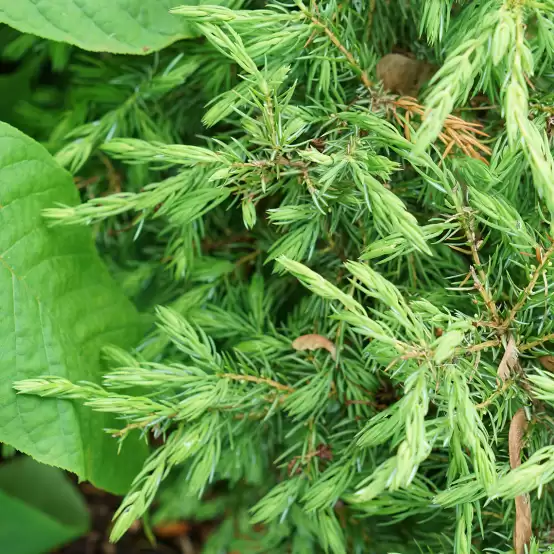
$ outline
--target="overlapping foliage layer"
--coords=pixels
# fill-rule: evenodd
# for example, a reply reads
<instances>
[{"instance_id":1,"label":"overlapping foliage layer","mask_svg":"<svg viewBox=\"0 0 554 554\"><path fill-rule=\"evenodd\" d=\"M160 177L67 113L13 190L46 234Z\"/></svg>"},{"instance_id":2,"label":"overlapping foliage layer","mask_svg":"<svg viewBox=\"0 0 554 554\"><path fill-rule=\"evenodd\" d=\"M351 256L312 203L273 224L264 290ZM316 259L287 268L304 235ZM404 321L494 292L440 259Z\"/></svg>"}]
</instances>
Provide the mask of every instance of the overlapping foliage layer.
<instances>
[{"instance_id":1,"label":"overlapping foliage layer","mask_svg":"<svg viewBox=\"0 0 554 554\"><path fill-rule=\"evenodd\" d=\"M158 499L156 521L187 517L221 519L204 552L309 553L543 551L549 549L554 513L550 483L554 476L552 347L554 167L551 151L554 110L554 3L548 0L318 2L309 4L299 1L289 4L175 7L170 13L198 38L179 42L153 55L132 57L89 54L22 34L10 42L4 53L24 66L38 55L66 80L63 86L44 84L13 108L15 123L41 140L74 175L85 201L79 206L52 205L44 214L54 226L92 225L98 244L126 292L143 312L156 313L156 323L137 350L105 349L111 368L101 385L71 381L58 375L16 382L18 392L69 399L120 417L113 441L139 434L150 441L153 450L118 512L112 536L116 539ZM419 88L419 72L402 74L394 64L376 65L393 50L408 68L416 58L432 65L432 78L413 99L396 93Z\"/></svg>"}]
</instances>

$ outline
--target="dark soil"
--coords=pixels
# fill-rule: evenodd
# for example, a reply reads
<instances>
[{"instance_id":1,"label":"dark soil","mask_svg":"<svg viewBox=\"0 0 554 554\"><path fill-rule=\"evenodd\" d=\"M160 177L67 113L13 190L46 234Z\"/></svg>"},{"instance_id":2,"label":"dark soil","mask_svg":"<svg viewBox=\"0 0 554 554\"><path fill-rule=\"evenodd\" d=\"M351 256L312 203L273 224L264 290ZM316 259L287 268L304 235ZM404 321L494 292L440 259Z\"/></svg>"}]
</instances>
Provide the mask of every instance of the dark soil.
<instances>
[{"instance_id":1,"label":"dark soil","mask_svg":"<svg viewBox=\"0 0 554 554\"><path fill-rule=\"evenodd\" d=\"M91 530L87 535L64 547L53 551L51 554L200 554L201 550L200 546L207 531L203 526L186 522L178 522L154 529L156 537L156 544L152 545L146 536L141 525L137 522L117 544L110 543L108 539L111 527L111 520L122 499L97 489L88 483L82 483L79 487L87 501L91 516Z\"/></svg>"}]
</instances>

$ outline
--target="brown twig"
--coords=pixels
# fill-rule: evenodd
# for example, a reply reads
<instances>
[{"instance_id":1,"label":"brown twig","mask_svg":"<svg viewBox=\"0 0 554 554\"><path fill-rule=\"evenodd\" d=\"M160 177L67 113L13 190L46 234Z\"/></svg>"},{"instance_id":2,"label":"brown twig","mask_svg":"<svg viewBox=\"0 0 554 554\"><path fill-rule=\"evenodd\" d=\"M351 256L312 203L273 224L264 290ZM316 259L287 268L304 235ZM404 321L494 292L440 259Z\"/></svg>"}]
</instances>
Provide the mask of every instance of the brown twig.
<instances>
[{"instance_id":1,"label":"brown twig","mask_svg":"<svg viewBox=\"0 0 554 554\"><path fill-rule=\"evenodd\" d=\"M344 406L357 405L363 405L375 407L379 405L374 402L369 400L345 400L344 404L346 405Z\"/></svg>"},{"instance_id":2,"label":"brown twig","mask_svg":"<svg viewBox=\"0 0 554 554\"><path fill-rule=\"evenodd\" d=\"M337 49L343 54L354 71L358 73L362 82L367 89L371 89L373 85L369 79L366 72L362 69L352 53L345 48L337 37L327 25L311 14L311 20L313 24L322 29Z\"/></svg>"},{"instance_id":3,"label":"brown twig","mask_svg":"<svg viewBox=\"0 0 554 554\"><path fill-rule=\"evenodd\" d=\"M130 431L138 429L143 429L149 425L154 421L160 418L160 414L153 413L147 419L140 422L132 423L119 430L113 432L112 437L122 437L128 434ZM171 419L177 416L177 412L162 417L169 419Z\"/></svg>"},{"instance_id":4,"label":"brown twig","mask_svg":"<svg viewBox=\"0 0 554 554\"><path fill-rule=\"evenodd\" d=\"M130 424L119 430L112 433L112 437L121 437L125 435L132 430L144 428L149 422L145 421L143 422Z\"/></svg>"},{"instance_id":5,"label":"brown twig","mask_svg":"<svg viewBox=\"0 0 554 554\"><path fill-rule=\"evenodd\" d=\"M548 341L553 340L554 340L554 333L551 333L541 338L531 342L521 345L518 346L518 350L521 352L534 348Z\"/></svg>"},{"instance_id":6,"label":"brown twig","mask_svg":"<svg viewBox=\"0 0 554 554\"><path fill-rule=\"evenodd\" d=\"M99 157L106 169L108 182L108 193L120 193L122 189L121 186L121 177L114 167L111 161L108 157L101 153L99 153Z\"/></svg>"},{"instance_id":7,"label":"brown twig","mask_svg":"<svg viewBox=\"0 0 554 554\"><path fill-rule=\"evenodd\" d=\"M260 255L261 251L258 249L246 255L245 255L238 260L235 264L235 267L238 267L254 260Z\"/></svg>"},{"instance_id":8,"label":"brown twig","mask_svg":"<svg viewBox=\"0 0 554 554\"><path fill-rule=\"evenodd\" d=\"M501 345L500 339L492 339L479 344L478 344L465 348L459 348L463 352L477 352L489 348Z\"/></svg>"},{"instance_id":9,"label":"brown twig","mask_svg":"<svg viewBox=\"0 0 554 554\"><path fill-rule=\"evenodd\" d=\"M492 339L482 343L467 347L460 347L455 349L455 354L462 355L468 352L478 352L482 350L501 345L501 339ZM434 352L421 349L417 350L411 350L400 356L393 361L394 364L400 360L404 360L420 358L433 358ZM385 371L391 366L389 365Z\"/></svg>"},{"instance_id":10,"label":"brown twig","mask_svg":"<svg viewBox=\"0 0 554 554\"><path fill-rule=\"evenodd\" d=\"M240 243L247 242L249 243L254 241L254 239L251 235L243 234L239 234L235 235L231 235L220 240L212 241L208 239L204 239L201 244L201 248L205 251L209 251L216 250L229 245L236 243Z\"/></svg>"},{"instance_id":11,"label":"brown twig","mask_svg":"<svg viewBox=\"0 0 554 554\"><path fill-rule=\"evenodd\" d=\"M470 272L473 278L475 288L478 290L485 303L495 325L499 325L501 322L497 307L490 294L487 287L488 281L487 276L483 268L479 253L480 244L477 239L474 226L474 220L470 211L460 206L459 208L460 216L466 221L463 226L467 242L470 249L473 264L470 268Z\"/></svg>"},{"instance_id":12,"label":"brown twig","mask_svg":"<svg viewBox=\"0 0 554 554\"><path fill-rule=\"evenodd\" d=\"M502 328L507 330L517 313L524 305L532 293L537 281L548 263L550 258L554 252L554 244L552 244L548 250L543 254L541 256L541 260L538 266L533 273L529 282L517 303L512 308L502 323Z\"/></svg>"},{"instance_id":13,"label":"brown twig","mask_svg":"<svg viewBox=\"0 0 554 554\"><path fill-rule=\"evenodd\" d=\"M280 383L271 379L267 378L258 377L250 375L243 375L226 373L221 375L221 377L237 381L245 381L260 384L264 384L281 391L290 393L295 392L294 388Z\"/></svg>"},{"instance_id":14,"label":"brown twig","mask_svg":"<svg viewBox=\"0 0 554 554\"><path fill-rule=\"evenodd\" d=\"M501 388L497 389L484 401L480 403L475 405L475 408L479 410L488 407L494 400L498 396L504 393L514 382L513 380L505 380Z\"/></svg>"},{"instance_id":15,"label":"brown twig","mask_svg":"<svg viewBox=\"0 0 554 554\"><path fill-rule=\"evenodd\" d=\"M303 161L294 161L284 157L285 156L281 156L273 160L255 160L251 162L242 162L231 164L235 167L252 167L259 168L281 166L292 167L296 167L304 169L308 167L307 163Z\"/></svg>"},{"instance_id":16,"label":"brown twig","mask_svg":"<svg viewBox=\"0 0 554 554\"><path fill-rule=\"evenodd\" d=\"M530 107L531 108L551 114L554 114L554 106L549 105L535 104L531 104Z\"/></svg>"},{"instance_id":17,"label":"brown twig","mask_svg":"<svg viewBox=\"0 0 554 554\"><path fill-rule=\"evenodd\" d=\"M489 293L485 285L484 286L477 274L476 269L472 266L470 269L474 281L475 287L478 290L494 320L497 321L499 320L498 312L496 306ZM486 276L484 281L486 284ZM480 271L482 272L484 277L484 272Z\"/></svg>"},{"instance_id":18,"label":"brown twig","mask_svg":"<svg viewBox=\"0 0 554 554\"><path fill-rule=\"evenodd\" d=\"M320 458L322 460L332 461L333 457L331 447L325 444L320 444L313 450L308 452L303 455L298 456L294 456L289 463L287 467L287 471L290 477L294 473L298 473L302 470L298 466L299 462L305 465L311 462L314 457Z\"/></svg>"},{"instance_id":19,"label":"brown twig","mask_svg":"<svg viewBox=\"0 0 554 554\"><path fill-rule=\"evenodd\" d=\"M95 175L86 179L83 179L79 177L78 176L74 178L74 182L78 190L82 190L90 185L95 184L100 180L99 176Z\"/></svg>"}]
</instances>

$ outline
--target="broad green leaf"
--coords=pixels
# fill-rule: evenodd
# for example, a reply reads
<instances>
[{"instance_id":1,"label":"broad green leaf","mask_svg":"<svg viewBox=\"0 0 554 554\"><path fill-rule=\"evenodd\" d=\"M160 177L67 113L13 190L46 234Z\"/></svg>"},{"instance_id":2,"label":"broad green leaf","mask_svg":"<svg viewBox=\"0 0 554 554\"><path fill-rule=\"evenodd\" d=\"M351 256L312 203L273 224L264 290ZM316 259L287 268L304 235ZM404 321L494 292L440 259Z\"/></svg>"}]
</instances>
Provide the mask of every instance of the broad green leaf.
<instances>
[{"instance_id":1,"label":"broad green leaf","mask_svg":"<svg viewBox=\"0 0 554 554\"><path fill-rule=\"evenodd\" d=\"M82 535L88 530L90 521L87 509L79 493L59 469L40 464L27 457L20 457L0 466L0 543L3 552L14 554L39 554L47 552Z\"/></svg>"},{"instance_id":2,"label":"broad green leaf","mask_svg":"<svg viewBox=\"0 0 554 554\"><path fill-rule=\"evenodd\" d=\"M128 54L143 54L161 49L177 40L193 36L190 27L184 22L184 18L169 13L170 8L184 4L197 4L202 2L187 0L0 0L0 21L21 31L57 41L70 43L86 50ZM213 1L204 3L219 3Z\"/></svg>"},{"instance_id":3,"label":"broad green leaf","mask_svg":"<svg viewBox=\"0 0 554 554\"><path fill-rule=\"evenodd\" d=\"M17 395L12 387L13 382L46 374L62 376L74 381L85 380L98 382L104 369L101 365L100 348L108 343L129 347L138 341L142 327L136 310L115 284L97 253L89 229L79 227L48 227L41 214L43 209L59 202L72 205L78 202L78 195L69 174L59 166L42 146L7 124L0 124L0 439L41 462L67 469L105 489L115 492L124 492L143 461L143 445L129 443L117 455L117 442L102 430L116 425L105 415L92 412L69 401Z\"/></svg>"}]
</instances>

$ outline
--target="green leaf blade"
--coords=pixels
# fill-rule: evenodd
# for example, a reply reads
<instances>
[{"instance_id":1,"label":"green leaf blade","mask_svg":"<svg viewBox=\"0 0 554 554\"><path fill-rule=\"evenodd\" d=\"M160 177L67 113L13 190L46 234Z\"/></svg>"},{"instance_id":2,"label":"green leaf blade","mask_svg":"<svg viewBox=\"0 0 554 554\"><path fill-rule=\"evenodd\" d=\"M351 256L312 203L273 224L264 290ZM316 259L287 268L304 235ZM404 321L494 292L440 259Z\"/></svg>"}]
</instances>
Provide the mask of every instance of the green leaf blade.
<instances>
[{"instance_id":1,"label":"green leaf blade","mask_svg":"<svg viewBox=\"0 0 554 554\"><path fill-rule=\"evenodd\" d=\"M175 7L176 2L172 0L60 0L53 1L25 0L15 2L8 0L0 0L0 21L9 25L22 32L29 33L52 40L72 44L89 51L101 51L124 54L144 54L161 49L180 39L195 36L182 18L169 13L170 8Z\"/></svg>"},{"instance_id":2,"label":"green leaf blade","mask_svg":"<svg viewBox=\"0 0 554 554\"><path fill-rule=\"evenodd\" d=\"M90 519L87 508L78 492L60 470L40 464L27 457L20 457L0 466L0 544L12 554L35 554L48 551L82 535L89 529Z\"/></svg>"},{"instance_id":3,"label":"green leaf blade","mask_svg":"<svg viewBox=\"0 0 554 554\"><path fill-rule=\"evenodd\" d=\"M140 317L131 304L117 288L97 254L89 230L77 228L49 228L41 214L43 209L57 202L76 204L78 196L69 174L59 167L41 146L7 124L0 124L0 227L3 231L0 237L0 369L2 376L0 387L0 440L44 463L61 467L114 492L125 492L143 457L142 447L130 445L118 458L116 441L106 435L102 429L113 426L107 417L75 406L70 401L46 400L16 394L12 386L14 381L31 378L47 373L72 379L98 382L103 371L100 362L100 347L109 343L130 347L138 340L141 330Z\"/></svg>"}]
</instances>

